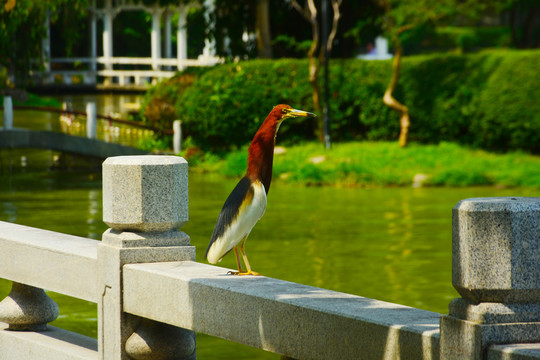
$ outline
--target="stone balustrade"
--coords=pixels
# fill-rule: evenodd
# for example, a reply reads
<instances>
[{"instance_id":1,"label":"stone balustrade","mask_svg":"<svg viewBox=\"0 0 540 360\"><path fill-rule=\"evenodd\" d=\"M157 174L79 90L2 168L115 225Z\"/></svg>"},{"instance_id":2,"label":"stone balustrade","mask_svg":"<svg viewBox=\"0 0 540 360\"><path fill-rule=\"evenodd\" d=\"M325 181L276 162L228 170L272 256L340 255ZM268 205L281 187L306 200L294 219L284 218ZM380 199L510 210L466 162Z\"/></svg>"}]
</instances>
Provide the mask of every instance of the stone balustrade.
<instances>
[{"instance_id":1,"label":"stone balustrade","mask_svg":"<svg viewBox=\"0 0 540 360\"><path fill-rule=\"evenodd\" d=\"M187 163L182 158L171 156L121 156L107 159L103 165L103 219L109 228L98 241L8 223L0 222L0 277L13 281L12 292L0 304L0 359L196 359L196 331L277 353L289 359L540 359L540 260L540 198L492 198L463 200L453 209L453 284L462 297L452 301L447 315L265 277L239 277L226 275L227 269L195 262L195 249L181 228L188 220ZM58 315L58 308L42 288L98 303L98 340L46 325Z\"/></svg>"}]
</instances>

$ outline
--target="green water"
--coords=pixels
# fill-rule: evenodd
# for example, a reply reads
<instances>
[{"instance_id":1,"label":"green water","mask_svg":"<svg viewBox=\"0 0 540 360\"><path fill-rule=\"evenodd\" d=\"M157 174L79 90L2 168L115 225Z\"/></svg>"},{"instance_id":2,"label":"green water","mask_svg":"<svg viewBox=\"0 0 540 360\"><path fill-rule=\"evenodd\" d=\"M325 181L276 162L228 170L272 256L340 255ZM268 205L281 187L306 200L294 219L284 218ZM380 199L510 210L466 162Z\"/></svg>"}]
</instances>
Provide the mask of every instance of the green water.
<instances>
[{"instance_id":1,"label":"green water","mask_svg":"<svg viewBox=\"0 0 540 360\"><path fill-rule=\"evenodd\" d=\"M385 188L377 189L308 187L294 186L275 180L269 194L266 214L251 233L246 246L252 268L264 275L276 278L445 313L450 300L457 295L451 284L451 209L461 199L472 197L501 196L539 196L538 191L523 189L468 188ZM0 151L0 220L91 238L99 239L107 227L102 221L101 175L94 165L80 166L82 159L71 158L72 166L62 170L51 170L55 152L22 149L10 152L6 150ZM190 199L190 220L183 229L197 248L197 261L204 262L203 256L221 207L236 181L211 175L190 173L189 193ZM49 294L60 305L60 315L53 325L95 337L97 333L96 304L56 294ZM276 355L199 334L197 350L199 359L278 359ZM57 117L43 118L41 114L29 114L24 122L34 123L34 128L54 129ZM0 299L9 294L10 282L0 279ZM234 255L228 255L219 266L235 268ZM27 166L21 166L21 157L26 157Z\"/></svg>"},{"instance_id":2,"label":"green water","mask_svg":"<svg viewBox=\"0 0 540 360\"><path fill-rule=\"evenodd\" d=\"M479 196L537 196L538 194L522 189L509 190L489 188L453 189L444 188L419 189L401 188L367 189L309 188L286 185L276 180L270 192L266 214L252 232L247 243L247 249L253 268L267 276L412 306L438 312L446 312L448 302L457 295L451 285L451 209L460 199ZM101 174L93 172L20 172L0 177L0 220L98 239L107 227L102 223L101 186ZM190 221L184 228L197 248L197 260L201 262L222 203L235 184L235 180L200 174L191 173L189 190L190 198ZM52 293L51 297L60 304L61 314L54 325L95 337L97 333L96 306L91 303ZM210 337L198 335L198 359L278 358L277 356ZM0 299L9 293L10 283L0 279ZM235 263L233 255L228 255L219 266L234 268Z\"/></svg>"}]
</instances>

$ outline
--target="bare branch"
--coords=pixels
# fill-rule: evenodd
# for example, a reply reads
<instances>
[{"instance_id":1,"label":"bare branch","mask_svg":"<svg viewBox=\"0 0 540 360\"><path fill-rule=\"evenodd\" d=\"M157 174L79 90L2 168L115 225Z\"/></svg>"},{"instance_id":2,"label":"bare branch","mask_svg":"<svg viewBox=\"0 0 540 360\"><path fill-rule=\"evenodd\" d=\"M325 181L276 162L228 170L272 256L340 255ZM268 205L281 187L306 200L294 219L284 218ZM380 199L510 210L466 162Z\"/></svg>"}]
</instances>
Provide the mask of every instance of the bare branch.
<instances>
[{"instance_id":1,"label":"bare branch","mask_svg":"<svg viewBox=\"0 0 540 360\"><path fill-rule=\"evenodd\" d=\"M334 40L336 36L339 22L340 18L341 18L340 7L342 3L342 0L332 0L331 3L333 10L334 15L333 17L332 28L330 34L329 33L327 44L326 43L327 52L330 53L332 49Z\"/></svg>"},{"instance_id":2,"label":"bare branch","mask_svg":"<svg viewBox=\"0 0 540 360\"><path fill-rule=\"evenodd\" d=\"M311 23L311 17L308 8L304 8L299 4L297 0L291 0L291 4L307 21Z\"/></svg>"},{"instance_id":3,"label":"bare branch","mask_svg":"<svg viewBox=\"0 0 540 360\"><path fill-rule=\"evenodd\" d=\"M400 114L400 128L399 143L402 148L407 145L408 130L410 125L410 120L408 107L398 101L393 97L393 93L396 87L399 75L401 62L402 48L398 41L398 43L394 43L395 49L392 77L390 83L383 96L383 103Z\"/></svg>"}]
</instances>

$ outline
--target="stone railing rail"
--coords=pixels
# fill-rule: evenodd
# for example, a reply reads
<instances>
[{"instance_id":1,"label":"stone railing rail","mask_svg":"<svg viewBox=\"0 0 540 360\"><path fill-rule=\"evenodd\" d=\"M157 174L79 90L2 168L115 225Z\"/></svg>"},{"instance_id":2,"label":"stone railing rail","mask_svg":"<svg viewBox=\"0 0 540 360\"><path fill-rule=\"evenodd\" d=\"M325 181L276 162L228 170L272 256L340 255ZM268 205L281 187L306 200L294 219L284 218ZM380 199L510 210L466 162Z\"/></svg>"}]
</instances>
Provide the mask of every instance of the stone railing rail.
<instances>
[{"instance_id":1,"label":"stone railing rail","mask_svg":"<svg viewBox=\"0 0 540 360\"><path fill-rule=\"evenodd\" d=\"M188 220L187 163L182 158L169 156L127 156L107 159L103 165L103 219L109 228L98 241L8 223L0 222L0 277L13 281L11 293L0 304L0 359L196 359L195 332L205 333L280 354L288 359L540 359L539 292L540 199L528 198L467 199L453 209L453 283L462 297L451 302L449 316L395 304L264 277L239 277L227 275L227 269L194 262L195 252L188 235L179 230ZM58 316L58 308L42 288L98 303L98 340L46 325Z\"/></svg>"}]
</instances>

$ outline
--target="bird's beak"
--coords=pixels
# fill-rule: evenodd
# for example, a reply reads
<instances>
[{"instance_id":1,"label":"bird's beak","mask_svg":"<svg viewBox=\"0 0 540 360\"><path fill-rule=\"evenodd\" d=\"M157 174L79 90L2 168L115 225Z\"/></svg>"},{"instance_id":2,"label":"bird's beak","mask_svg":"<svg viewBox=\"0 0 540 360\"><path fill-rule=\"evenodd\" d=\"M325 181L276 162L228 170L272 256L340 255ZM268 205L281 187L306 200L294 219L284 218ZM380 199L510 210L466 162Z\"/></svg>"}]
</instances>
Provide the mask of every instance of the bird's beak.
<instances>
[{"instance_id":1,"label":"bird's beak","mask_svg":"<svg viewBox=\"0 0 540 360\"><path fill-rule=\"evenodd\" d=\"M289 109L283 109L285 116L283 117L316 117L316 115L312 113L300 110L288 108Z\"/></svg>"}]
</instances>

